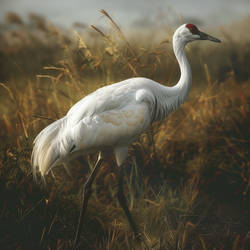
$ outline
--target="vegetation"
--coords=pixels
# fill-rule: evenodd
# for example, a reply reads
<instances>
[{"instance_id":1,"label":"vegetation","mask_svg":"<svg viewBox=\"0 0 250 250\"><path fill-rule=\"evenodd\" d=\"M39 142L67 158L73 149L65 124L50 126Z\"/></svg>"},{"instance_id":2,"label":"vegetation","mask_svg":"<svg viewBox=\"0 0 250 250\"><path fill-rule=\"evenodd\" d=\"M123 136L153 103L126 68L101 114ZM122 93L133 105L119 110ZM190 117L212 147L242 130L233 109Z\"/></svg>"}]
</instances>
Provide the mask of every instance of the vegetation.
<instances>
[{"instance_id":1,"label":"vegetation","mask_svg":"<svg viewBox=\"0 0 250 250\"><path fill-rule=\"evenodd\" d=\"M33 181L30 163L33 137L44 127L65 114L76 101L101 86L127 78L137 76L145 76L165 84L177 82L179 70L172 51L171 38L172 30L166 27L138 37L127 38L108 14L102 11L110 23L110 29L104 30L93 26L74 33L60 29L41 17L33 14L29 15L29 23L25 23L16 13L9 13L6 18L6 22L0 26L0 123L1 127L0 162L0 249L70 249L76 228L80 205L82 186L96 158L95 155L80 158L70 164L71 175L67 174L63 167L56 167L46 180L46 187ZM192 90L186 103L165 121L155 124L131 147L125 179L125 187L130 209L148 245L154 250L177 249L250 249L250 165L249 161L250 73L250 38L243 33L241 27L249 27L250 17L245 20L234 25L238 37L231 36L226 27L211 31L224 41L222 45L206 43L193 44L187 48L188 56L191 62L194 76ZM142 245L134 239L131 229L116 199L116 170L114 162L111 156L109 162L105 163L97 177L88 209L80 244L83 249L143 249ZM163 33L166 40L152 39L152 34Z\"/></svg>"}]
</instances>

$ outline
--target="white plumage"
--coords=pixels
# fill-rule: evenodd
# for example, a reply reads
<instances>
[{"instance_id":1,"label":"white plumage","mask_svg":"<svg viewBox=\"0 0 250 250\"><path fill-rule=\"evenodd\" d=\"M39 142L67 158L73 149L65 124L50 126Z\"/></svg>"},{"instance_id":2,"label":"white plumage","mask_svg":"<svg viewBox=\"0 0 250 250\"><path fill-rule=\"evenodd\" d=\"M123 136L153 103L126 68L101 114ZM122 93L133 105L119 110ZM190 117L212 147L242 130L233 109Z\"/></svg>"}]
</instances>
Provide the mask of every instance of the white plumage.
<instances>
[{"instance_id":1,"label":"white plumage","mask_svg":"<svg viewBox=\"0 0 250 250\"><path fill-rule=\"evenodd\" d=\"M139 137L153 121L162 119L178 108L180 104L184 102L186 98L191 85L192 77L190 66L186 57L184 48L187 43L196 40L210 40L216 42L220 42L219 40L200 31L193 24L184 24L175 31L173 38L173 42L174 52L180 66L181 75L180 79L176 85L172 87L167 87L149 79L140 77L128 79L99 89L84 98L74 105L68 112L66 116L48 126L39 133L34 142L32 157L33 172L35 177L37 171L43 176L48 173L51 168L62 163L78 154L87 154L94 151L102 152L108 150L112 150L115 154L117 165L120 166L118 177L118 200L134 232L136 238L141 239L147 249L147 244L143 239L129 211L123 191L123 175L122 171L125 159L126 159L129 145ZM75 250L79 239L83 223L83 219L91 193L91 187L97 172L101 165L103 160L102 155L99 153L99 158L85 184L84 185L82 207L73 247Z\"/></svg>"},{"instance_id":2,"label":"white plumage","mask_svg":"<svg viewBox=\"0 0 250 250\"><path fill-rule=\"evenodd\" d=\"M34 175L38 172L43 176L48 173L51 168L78 154L87 154L94 151L113 150L119 167L126 158L129 145L138 138L143 131L154 121L163 119L170 113L178 108L180 104L184 102L186 98L191 85L192 77L191 70L185 54L184 48L187 43L194 40L211 40L219 43L219 40L199 31L194 25L188 24L184 24L176 30L173 39L174 52L180 66L181 75L180 79L176 85L172 87L167 87L149 79L140 77L128 79L99 89L85 97L74 105L63 118L54 122L40 132L34 142L34 146L32 154L32 162Z\"/></svg>"},{"instance_id":3,"label":"white plumage","mask_svg":"<svg viewBox=\"0 0 250 250\"><path fill-rule=\"evenodd\" d=\"M143 78L132 78L127 80L101 88L81 100L70 109L65 117L53 123L40 132L34 142L35 144L32 157L34 172L38 169L43 176L54 166L63 162L66 157L72 157L78 153L82 153L86 154L93 151L100 151L112 148L115 152L116 158L120 165L122 162L121 155L118 155L122 147L125 155L128 146L140 136L140 135L149 125L154 120L158 120L163 118L171 111L175 110L184 99L174 94L170 95L165 86L159 84L149 79Z\"/></svg>"}]
</instances>

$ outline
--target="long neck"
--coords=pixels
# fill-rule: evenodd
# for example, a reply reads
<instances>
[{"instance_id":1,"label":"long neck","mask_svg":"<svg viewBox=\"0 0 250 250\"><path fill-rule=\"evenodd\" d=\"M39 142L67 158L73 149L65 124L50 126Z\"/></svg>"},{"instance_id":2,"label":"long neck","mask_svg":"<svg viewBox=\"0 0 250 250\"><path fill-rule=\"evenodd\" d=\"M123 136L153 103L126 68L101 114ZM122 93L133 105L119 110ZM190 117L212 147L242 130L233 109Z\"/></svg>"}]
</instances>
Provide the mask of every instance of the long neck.
<instances>
[{"instance_id":1,"label":"long neck","mask_svg":"<svg viewBox=\"0 0 250 250\"><path fill-rule=\"evenodd\" d=\"M172 87L174 94L178 97L176 98L180 98L180 102L184 102L192 83L192 74L189 62L188 62L184 48L186 44L180 39L174 36L173 41L173 47L175 55L179 64L181 76L178 82L175 86Z\"/></svg>"},{"instance_id":2,"label":"long neck","mask_svg":"<svg viewBox=\"0 0 250 250\"><path fill-rule=\"evenodd\" d=\"M158 96L158 101L156 114L154 116L156 120L160 119L160 120L167 116L170 113L174 111L185 101L190 88L191 87L192 77L191 69L185 53L185 49L184 48L186 44L182 40L175 36L174 35L173 42L173 46L175 55L179 64L181 75L179 80L177 84L172 87L163 86L159 89Z\"/></svg>"}]
</instances>

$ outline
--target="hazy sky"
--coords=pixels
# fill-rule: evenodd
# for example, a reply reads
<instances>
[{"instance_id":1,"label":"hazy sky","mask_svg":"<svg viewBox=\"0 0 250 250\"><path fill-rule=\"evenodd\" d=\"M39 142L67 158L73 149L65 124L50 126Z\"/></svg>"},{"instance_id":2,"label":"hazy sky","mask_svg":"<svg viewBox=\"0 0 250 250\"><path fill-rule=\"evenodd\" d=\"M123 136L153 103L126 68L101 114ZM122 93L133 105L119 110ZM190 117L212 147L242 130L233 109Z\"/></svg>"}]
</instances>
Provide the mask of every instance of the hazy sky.
<instances>
[{"instance_id":1,"label":"hazy sky","mask_svg":"<svg viewBox=\"0 0 250 250\"><path fill-rule=\"evenodd\" d=\"M191 18L199 20L204 24L219 24L228 23L250 13L250 0L0 0L0 20L3 20L5 13L9 11L15 11L23 17L27 16L27 13L32 12L46 16L52 21L59 24L69 26L75 21L98 25L103 22L100 18L101 14L97 11L103 9L107 10L115 19L120 25L127 26L137 23L137 24L150 23L154 21L166 23L174 19L178 19L178 14L182 14L186 20Z\"/></svg>"}]
</instances>

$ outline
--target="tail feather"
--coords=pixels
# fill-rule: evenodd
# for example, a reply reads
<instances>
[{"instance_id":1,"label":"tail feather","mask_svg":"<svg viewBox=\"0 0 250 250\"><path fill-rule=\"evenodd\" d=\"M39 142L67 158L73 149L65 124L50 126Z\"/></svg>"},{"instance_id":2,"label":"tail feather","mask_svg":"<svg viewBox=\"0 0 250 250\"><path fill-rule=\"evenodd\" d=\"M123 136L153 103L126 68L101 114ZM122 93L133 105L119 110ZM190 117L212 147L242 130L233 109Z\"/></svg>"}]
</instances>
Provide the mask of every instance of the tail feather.
<instances>
[{"instance_id":1,"label":"tail feather","mask_svg":"<svg viewBox=\"0 0 250 250\"><path fill-rule=\"evenodd\" d=\"M34 145L31 160L33 168L33 175L36 179L37 172L40 172L41 176L46 175L51 168L58 164L67 151L67 148L71 147L71 145L66 146L64 141L60 135L59 137L59 131L63 130L65 118L56 121L51 124L41 131L37 136L34 141Z\"/></svg>"}]
</instances>

